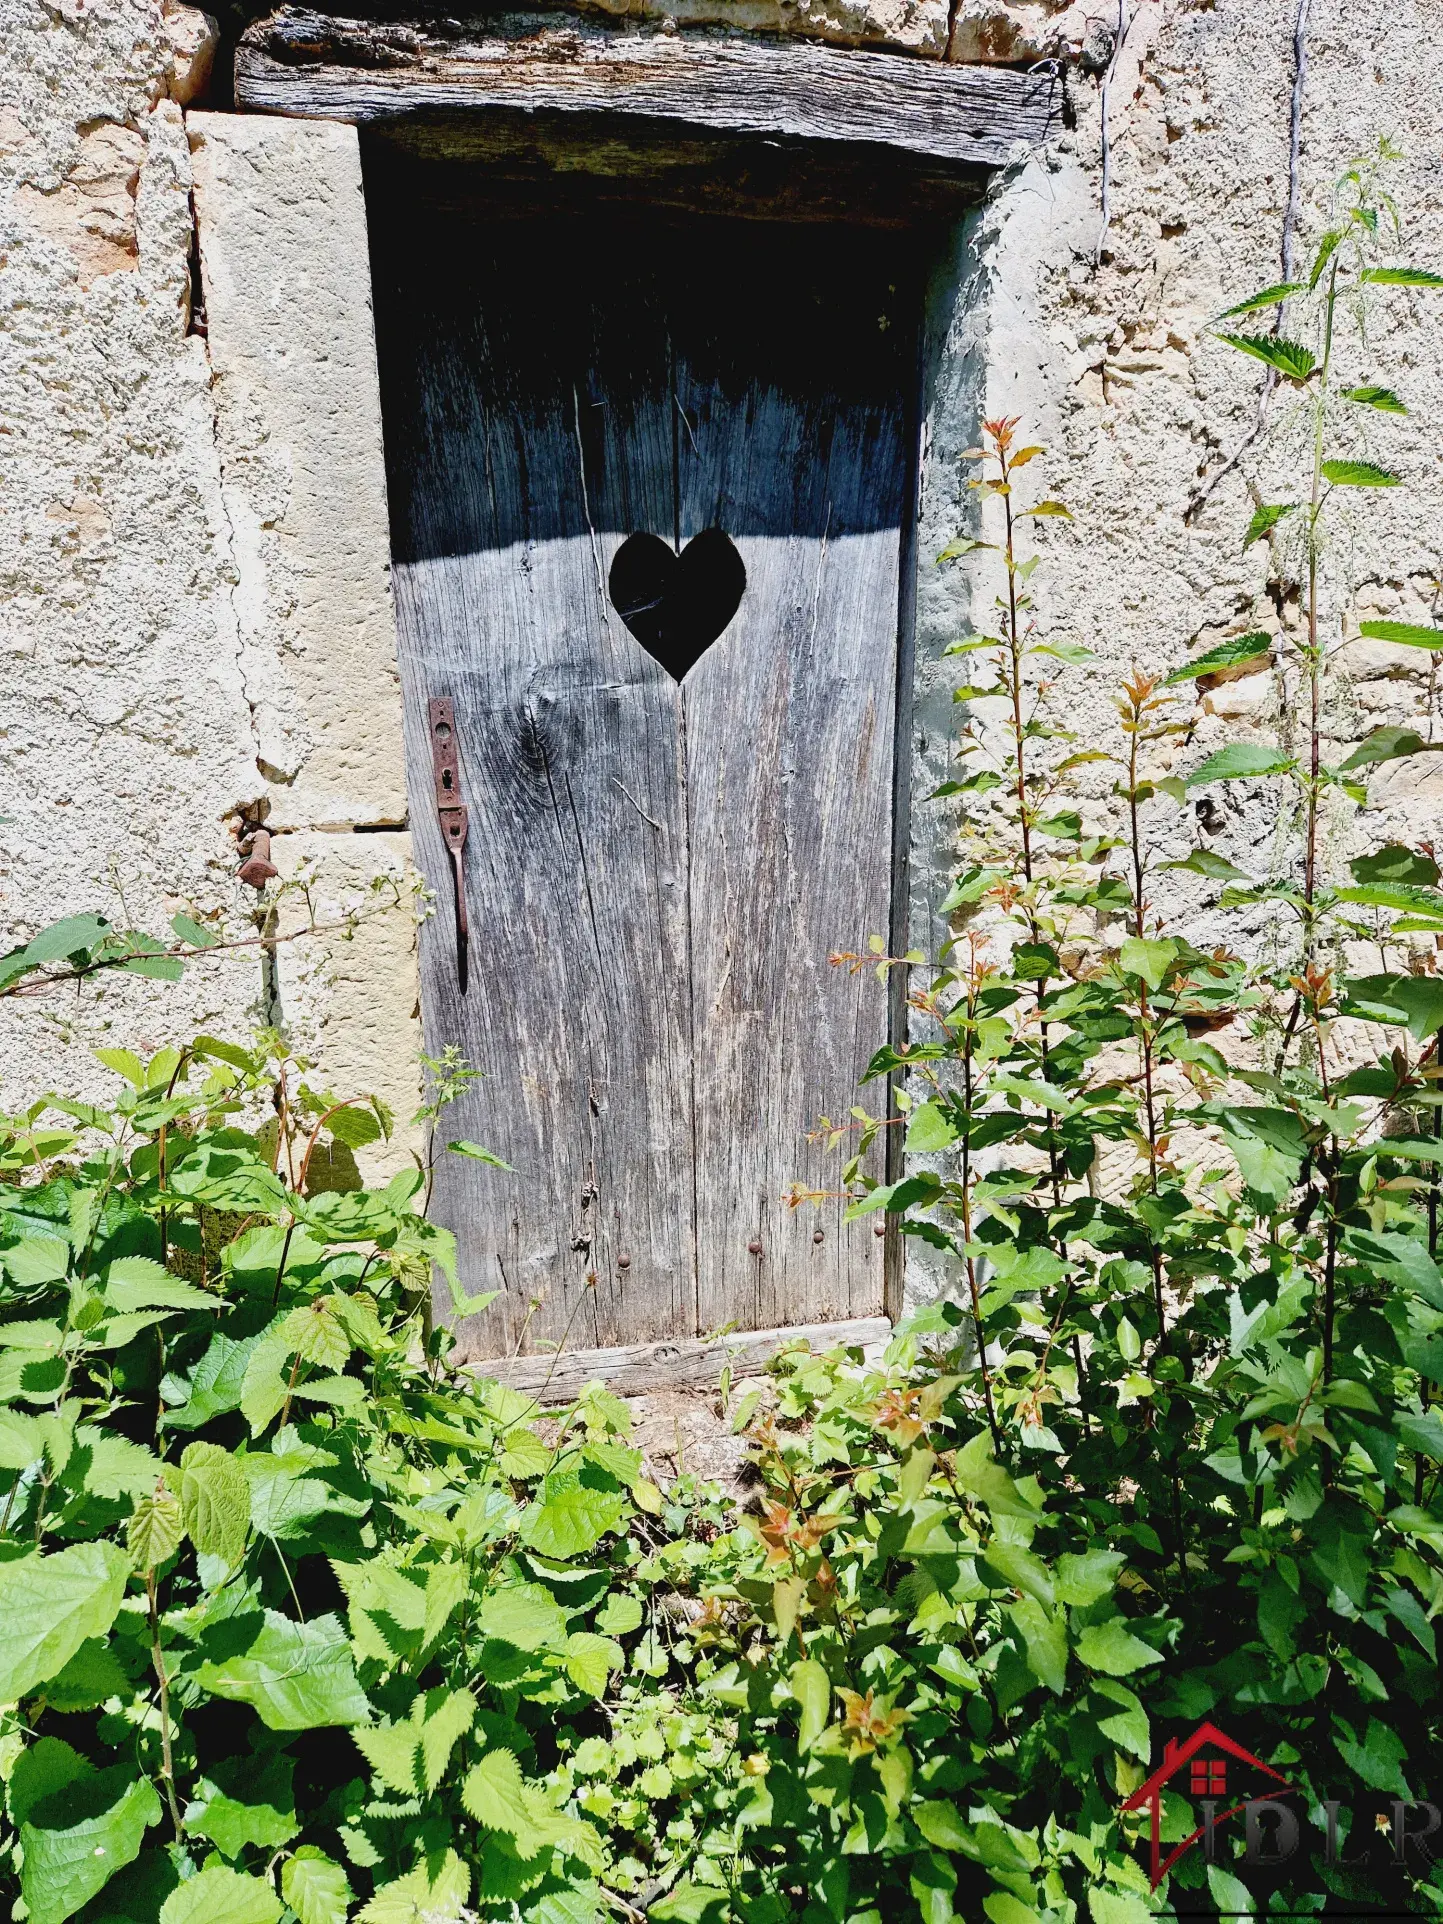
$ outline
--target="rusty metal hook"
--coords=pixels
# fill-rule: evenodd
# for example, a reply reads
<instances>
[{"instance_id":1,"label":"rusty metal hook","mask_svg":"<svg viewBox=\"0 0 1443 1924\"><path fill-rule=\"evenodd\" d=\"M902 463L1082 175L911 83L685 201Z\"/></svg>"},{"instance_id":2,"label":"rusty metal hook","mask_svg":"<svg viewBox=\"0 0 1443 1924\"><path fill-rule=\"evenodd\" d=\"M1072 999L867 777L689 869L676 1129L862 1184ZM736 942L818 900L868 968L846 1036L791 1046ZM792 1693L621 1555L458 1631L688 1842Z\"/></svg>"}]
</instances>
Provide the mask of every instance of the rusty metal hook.
<instances>
[{"instance_id":1,"label":"rusty metal hook","mask_svg":"<svg viewBox=\"0 0 1443 1924\"><path fill-rule=\"evenodd\" d=\"M468 810L461 801L460 770L453 701L445 696L428 701L428 720L432 747L433 773L438 819L452 865L455 912L457 978L459 994L467 994L469 971L469 931L464 856L469 824Z\"/></svg>"}]
</instances>

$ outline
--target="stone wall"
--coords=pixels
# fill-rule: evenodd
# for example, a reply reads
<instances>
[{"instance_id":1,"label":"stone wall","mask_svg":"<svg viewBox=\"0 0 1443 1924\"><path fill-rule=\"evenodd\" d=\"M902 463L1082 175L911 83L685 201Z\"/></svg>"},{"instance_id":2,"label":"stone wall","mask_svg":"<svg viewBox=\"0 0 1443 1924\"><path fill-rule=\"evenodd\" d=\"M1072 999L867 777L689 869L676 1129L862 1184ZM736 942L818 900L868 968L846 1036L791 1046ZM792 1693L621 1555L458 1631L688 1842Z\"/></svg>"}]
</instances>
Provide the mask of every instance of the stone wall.
<instances>
[{"instance_id":1,"label":"stone wall","mask_svg":"<svg viewBox=\"0 0 1443 1924\"><path fill-rule=\"evenodd\" d=\"M151 928L175 911L220 912L232 933L246 934L257 898L235 880L238 823L269 814L280 869L311 874L317 914L331 921L406 856L359 181L347 131L240 119L203 107L213 36L203 16L148 0L0 0L0 789L0 921L8 944L63 912L91 908ZM1019 414L1051 449L1047 478L1077 519L1046 531L1039 617L1095 650L1072 719L1089 738L1109 729L1118 671L1171 666L1228 633L1285 622L1267 592L1265 548L1240 545L1259 461L1250 453L1189 520L1188 505L1252 425L1259 388L1248 363L1211 339L1205 324L1233 298L1276 278L1289 155L1295 0L1122 0L1128 31L1114 58L1118 0L677 0L592 0L590 11L801 34L958 60L1066 60L1075 123L1051 152L1004 174L937 286L934 431L925 478L920 565L921 753L940 763L953 717L935 657L995 588L983 566L940 573L930 559L967 510L956 460L978 410ZM0 1102L12 1109L41 1087L103 1082L88 1051L121 1032L155 1044L203 1029L237 1032L277 1014L325 1061L328 1080L378 1088L404 1111L414 1105L412 909L402 905L344 942L283 943L267 976L256 951L238 950L170 987L114 982L0 1011ZM1333 176L1385 133L1405 149L1398 182L1412 260L1443 265L1443 173L1435 129L1443 66L1435 0L1312 0L1302 129L1300 257L1325 224ZM1378 344L1413 415L1378 426L1378 449L1411 483L1368 516L1331 562L1364 611L1428 618L1443 565L1443 361L1431 295L1394 295ZM1428 658L1347 639L1338 730L1344 739L1426 711ZM1282 665L1201 692L1182 770L1227 737L1287 723L1295 692ZM1442 794L1431 757L1414 757L1375 784L1379 826L1436 836ZM1242 790L1202 805L1210 845L1234 859L1265 856L1271 829L1263 797ZM1162 905L1202 936L1210 929L1207 886L1190 877ZM940 871L946 822L921 823L923 892ZM1109 99L1111 221L1101 233L1101 103ZM1106 777L1096 778L1086 808L1107 820Z\"/></svg>"}]
</instances>

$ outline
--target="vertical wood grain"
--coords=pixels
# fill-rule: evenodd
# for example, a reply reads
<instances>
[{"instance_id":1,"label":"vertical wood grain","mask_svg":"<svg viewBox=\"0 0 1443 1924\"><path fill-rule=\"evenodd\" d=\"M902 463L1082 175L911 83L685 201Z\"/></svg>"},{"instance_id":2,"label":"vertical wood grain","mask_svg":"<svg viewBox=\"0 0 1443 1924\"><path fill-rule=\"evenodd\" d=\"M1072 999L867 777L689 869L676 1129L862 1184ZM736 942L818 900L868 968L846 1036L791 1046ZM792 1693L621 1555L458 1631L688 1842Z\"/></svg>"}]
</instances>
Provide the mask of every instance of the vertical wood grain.
<instances>
[{"instance_id":1,"label":"vertical wood grain","mask_svg":"<svg viewBox=\"0 0 1443 1924\"><path fill-rule=\"evenodd\" d=\"M900 552L906 475L907 294L885 256L832 236L806 246L783 229L728 263L733 299L710 299L705 273L691 285L678 326L678 400L687 424L679 442L682 539L715 524L734 531L749 577L738 617L685 681L689 811L692 986L696 1045L699 1311L703 1330L735 1319L743 1328L868 1316L883 1307L883 1249L870 1220L846 1226L837 1192L842 1156L806 1138L823 1115L845 1122L867 1060L886 1035L886 997L870 968L851 975L827 958L889 933ZM782 1199L793 1183L834 1195L821 1205L789 1209Z\"/></svg>"},{"instance_id":2,"label":"vertical wood grain","mask_svg":"<svg viewBox=\"0 0 1443 1924\"><path fill-rule=\"evenodd\" d=\"M429 1049L455 1043L487 1077L443 1118L442 1137L478 1139L514 1165L514 1175L444 1155L437 1180L436 1215L456 1229L464 1287L505 1292L476 1330L462 1330L468 1351L569 1341L574 1348L665 1336L695 1327L689 1008L686 972L684 802L677 688L612 614L603 587L611 553L627 524L673 520L672 443L664 320L644 276L623 308L595 297L597 263L582 234L547 254L518 226L491 236L473 230L459 275L454 233L432 249L400 235L378 303L401 641L417 855L439 901L422 934L423 1004ZM457 995L447 873L429 790L424 702L435 693L454 696L470 833L466 859L473 948L470 993Z\"/></svg>"}]
</instances>

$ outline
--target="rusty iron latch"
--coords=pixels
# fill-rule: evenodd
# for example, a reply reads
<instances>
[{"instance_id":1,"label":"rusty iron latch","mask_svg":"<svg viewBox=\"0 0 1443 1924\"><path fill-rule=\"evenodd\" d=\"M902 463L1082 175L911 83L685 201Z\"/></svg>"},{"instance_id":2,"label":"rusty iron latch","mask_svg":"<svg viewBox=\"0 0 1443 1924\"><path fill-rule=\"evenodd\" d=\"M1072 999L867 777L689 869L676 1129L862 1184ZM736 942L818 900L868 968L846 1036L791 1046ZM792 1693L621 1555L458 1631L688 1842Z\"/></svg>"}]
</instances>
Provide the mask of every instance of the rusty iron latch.
<instances>
[{"instance_id":1,"label":"rusty iron latch","mask_svg":"<svg viewBox=\"0 0 1443 1924\"><path fill-rule=\"evenodd\" d=\"M457 976L460 995L467 994L469 933L464 858L469 823L468 812L461 800L460 769L452 698L432 698L427 705L432 749L434 784L439 824L452 863L455 910Z\"/></svg>"}]
</instances>

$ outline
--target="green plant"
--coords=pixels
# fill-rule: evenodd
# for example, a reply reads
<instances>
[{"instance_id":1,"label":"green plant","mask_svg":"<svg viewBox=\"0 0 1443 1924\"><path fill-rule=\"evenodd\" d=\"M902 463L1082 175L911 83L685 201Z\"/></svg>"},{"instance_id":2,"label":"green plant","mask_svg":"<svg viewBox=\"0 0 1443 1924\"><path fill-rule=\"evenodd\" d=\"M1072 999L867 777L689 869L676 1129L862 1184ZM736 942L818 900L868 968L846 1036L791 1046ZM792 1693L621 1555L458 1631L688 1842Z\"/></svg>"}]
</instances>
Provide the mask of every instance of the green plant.
<instances>
[{"instance_id":1,"label":"green plant","mask_svg":"<svg viewBox=\"0 0 1443 1924\"><path fill-rule=\"evenodd\" d=\"M916 1318L875 1373L839 1358L788 1367L777 1415L752 1424L765 1493L758 1542L733 1536L706 1576L704 1686L735 1711L749 1768L737 1855L707 1878L735 1916L859 1924L886 1917L1133 1924L1161 1901L1252 1908L1223 1833L1216 1864L1188 1851L1154 1900L1136 1862L1139 1821L1118 1809L1172 1734L1210 1716L1273 1765L1365 1860L1372 1800L1437 1794L1443 1743L1434 1618L1443 1606L1443 1271L1437 1263L1442 982L1434 972L1443 890L1431 852L1393 845L1360 857L1341 884L1328 865L1327 811L1365 808L1367 771L1425 745L1410 729L1378 729L1338 768L1325 761L1329 663L1347 601L1325 546L1338 502L1398 481L1355 437L1404 409L1342 337L1388 289L1440 287L1443 276L1384 260L1386 155L1349 171L1308 284L1264 290L1223 319L1312 300L1316 346L1281 335L1223 335L1294 385L1306 426L1294 499L1260 506L1246 538L1273 538L1282 586L1297 575L1303 741L1222 747L1184 780L1159 766L1187 727L1177 690L1274 645L1250 632L1161 680L1136 670L1119 692L1116 742L1076 747L1050 686L1077 656L1042 633L1019 538L1037 447L1018 448L1015 421L987 423L978 491L997 539L960 538L943 558L992 551L1003 576L995 633L965 638L955 651L993 671L957 691L972 713L945 797L965 797L968 863L947 900L957 931L930 980L909 994L917 1040L879 1053L871 1074L903 1078L907 1173L873 1188L852 1159L853 1216L884 1209L953 1264L959 1301ZM1217 906L1285 918L1265 956L1199 949L1158 919L1156 826L1199 786L1246 777L1296 796L1297 842L1277 874L1255 880L1202 846L1176 864L1216 890ZM1316 1912L1330 1899L1443 1908L1443 1883L1424 1857L1328 1862L1321 1825L1276 1879L1277 1903ZM1080 767L1111 767L1110 831L1089 832L1067 791ZM1443 630L1369 621L1362 632L1415 647L1443 648ZM1163 1809L1163 1844L1182 1843L1194 1821L1175 1797ZM1361 936L1386 967L1357 974ZM1368 1023L1390 1025L1392 1046L1378 1058ZM860 1149L886 1124L863 1116Z\"/></svg>"},{"instance_id":2,"label":"green plant","mask_svg":"<svg viewBox=\"0 0 1443 1924\"><path fill-rule=\"evenodd\" d=\"M539 1429L532 1401L453 1365L451 1336L428 1319L433 1267L455 1282L452 1239L416 1211L423 1171L405 1171L380 1188L314 1189L320 1149L374 1145L390 1127L384 1109L327 1095L273 1035L252 1051L210 1039L150 1057L103 1051L124 1087L110 1106L51 1099L0 1130L0 1676L4 1881L32 1924L109 1919L168 1924L333 1924L479 1915L575 1924L597 1917L613 1862L603 1831L564 1803L579 1760L591 1785L612 1676L630 1663L645 1681L668 1667L646 1573L662 1499L626 1440L627 1410L598 1388ZM679 1851L652 1783L645 1876L665 1878ZM261 1098L274 1114L261 1128L243 1126ZM623 1715L656 1722L640 1691Z\"/></svg>"}]
</instances>

